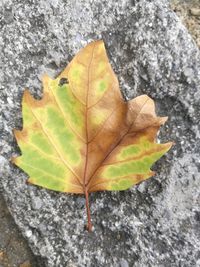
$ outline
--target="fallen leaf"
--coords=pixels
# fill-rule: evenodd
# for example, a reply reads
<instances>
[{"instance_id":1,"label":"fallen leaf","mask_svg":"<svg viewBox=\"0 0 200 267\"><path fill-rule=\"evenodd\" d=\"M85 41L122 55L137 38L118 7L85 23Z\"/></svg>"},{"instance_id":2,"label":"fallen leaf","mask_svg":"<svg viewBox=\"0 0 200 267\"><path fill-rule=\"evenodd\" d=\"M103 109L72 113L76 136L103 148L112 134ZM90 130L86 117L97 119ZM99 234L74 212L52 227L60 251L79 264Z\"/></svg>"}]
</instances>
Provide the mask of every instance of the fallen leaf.
<instances>
[{"instance_id":1,"label":"fallen leaf","mask_svg":"<svg viewBox=\"0 0 200 267\"><path fill-rule=\"evenodd\" d=\"M25 261L24 263L20 264L20 266L18 267L31 267L31 264L29 260Z\"/></svg>"},{"instance_id":2,"label":"fallen leaf","mask_svg":"<svg viewBox=\"0 0 200 267\"><path fill-rule=\"evenodd\" d=\"M13 130L21 151L22 155L11 160L29 175L28 182L32 184L56 191L81 194L85 194L88 219L88 231L92 229L88 197L89 193L102 190L125 190L155 174L150 169L151 165L170 149L172 143L156 144L155 139L160 126L168 119L164 117L157 117L153 100L146 95L142 95L125 103L121 95L117 79L108 60L103 41L96 41L89 44L76 55L64 71L54 80L45 75L43 79L44 92L41 100L34 99L27 90L25 90L22 103L23 125L23 131Z\"/></svg>"},{"instance_id":3,"label":"fallen leaf","mask_svg":"<svg viewBox=\"0 0 200 267\"><path fill-rule=\"evenodd\" d=\"M0 251L0 260L3 260L4 256L4 253L1 249Z\"/></svg>"}]
</instances>

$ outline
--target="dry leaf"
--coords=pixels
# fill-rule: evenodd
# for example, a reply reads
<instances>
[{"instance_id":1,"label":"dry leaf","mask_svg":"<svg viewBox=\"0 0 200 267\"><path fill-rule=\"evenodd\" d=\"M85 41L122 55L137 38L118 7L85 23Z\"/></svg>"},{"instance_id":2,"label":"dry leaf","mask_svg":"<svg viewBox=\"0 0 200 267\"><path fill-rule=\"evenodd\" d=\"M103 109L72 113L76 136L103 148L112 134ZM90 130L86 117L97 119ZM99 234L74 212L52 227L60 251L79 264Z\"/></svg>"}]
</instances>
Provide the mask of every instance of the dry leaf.
<instances>
[{"instance_id":1,"label":"dry leaf","mask_svg":"<svg viewBox=\"0 0 200 267\"><path fill-rule=\"evenodd\" d=\"M4 256L4 251L0 250L0 260L3 260Z\"/></svg>"},{"instance_id":2,"label":"dry leaf","mask_svg":"<svg viewBox=\"0 0 200 267\"><path fill-rule=\"evenodd\" d=\"M32 267L30 261L28 260L23 263L19 265L21 266L18 267Z\"/></svg>"},{"instance_id":3,"label":"dry leaf","mask_svg":"<svg viewBox=\"0 0 200 267\"><path fill-rule=\"evenodd\" d=\"M139 96L132 100L127 102L123 100L116 77L108 61L103 41L96 41L89 44L76 55L68 66L55 81L44 75L43 80L44 91L42 100L35 100L26 89L24 93L22 106L23 118L23 131L13 130L22 153L22 156L12 159L14 163L25 171L31 177L27 180L33 184L57 191L81 194L85 194L88 219L88 229L91 230L91 223L88 196L89 193L102 190L124 190L154 175L150 168L154 162L170 149L172 143L156 144L155 139L160 126L166 121L166 117L156 117L154 101L146 95Z\"/></svg>"}]
</instances>

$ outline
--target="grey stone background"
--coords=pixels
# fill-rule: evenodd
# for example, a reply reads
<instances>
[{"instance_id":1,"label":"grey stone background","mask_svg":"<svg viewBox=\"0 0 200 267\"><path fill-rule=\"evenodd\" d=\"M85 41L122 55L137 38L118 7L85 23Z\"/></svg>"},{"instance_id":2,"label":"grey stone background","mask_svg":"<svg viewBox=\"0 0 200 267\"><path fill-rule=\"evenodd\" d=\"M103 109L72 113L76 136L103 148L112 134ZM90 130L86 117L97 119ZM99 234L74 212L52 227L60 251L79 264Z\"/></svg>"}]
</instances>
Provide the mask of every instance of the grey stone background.
<instances>
[{"instance_id":1,"label":"grey stone background","mask_svg":"<svg viewBox=\"0 0 200 267\"><path fill-rule=\"evenodd\" d=\"M177 16L169 9L169 2L164 0L150 1L130 1L126 0L114 3L103 1L67 1L61 0L37 1L9 0L0 2L0 50L1 54L0 71L1 82L0 95L1 111L0 116L0 147L1 193L18 227L36 256L33 256L7 211L2 196L0 203L0 266L49 266L54 267L61 266L122 266L200 266L199 237L200 210L199 189L199 174L200 162L199 158L200 78L200 60L199 49ZM21 98L24 88L28 87L35 97L41 97L42 93L40 77L45 72L54 77L61 71L77 51L92 39L104 38L113 68L118 76L125 100L145 92L155 99L159 115L169 115L169 121L158 136L161 141L174 140L177 145L153 167L158 174L151 179L125 192L102 192L91 195L91 203L92 217L95 228L93 233L89 234L84 230L85 213L84 198L61 194L26 185L26 175L8 162L11 155L20 153L12 134L12 128L22 128L21 109ZM175 1L173 8L178 14L182 14L185 25L192 16L194 21L193 26L189 26L198 45L198 16L190 7L199 9L198 3Z\"/></svg>"}]
</instances>

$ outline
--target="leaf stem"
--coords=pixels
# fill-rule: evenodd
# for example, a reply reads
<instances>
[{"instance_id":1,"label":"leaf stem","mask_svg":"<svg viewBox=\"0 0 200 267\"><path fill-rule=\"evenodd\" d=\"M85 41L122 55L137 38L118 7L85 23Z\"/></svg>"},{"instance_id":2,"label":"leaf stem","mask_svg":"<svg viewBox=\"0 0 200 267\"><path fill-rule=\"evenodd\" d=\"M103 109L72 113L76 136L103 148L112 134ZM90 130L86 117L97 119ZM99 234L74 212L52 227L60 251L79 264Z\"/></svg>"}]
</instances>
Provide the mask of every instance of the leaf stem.
<instances>
[{"instance_id":1,"label":"leaf stem","mask_svg":"<svg viewBox=\"0 0 200 267\"><path fill-rule=\"evenodd\" d=\"M91 215L90 212L89 200L89 196L87 188L85 186L85 195L86 203L87 217L88 222L87 223L87 229L90 233L92 230Z\"/></svg>"}]
</instances>

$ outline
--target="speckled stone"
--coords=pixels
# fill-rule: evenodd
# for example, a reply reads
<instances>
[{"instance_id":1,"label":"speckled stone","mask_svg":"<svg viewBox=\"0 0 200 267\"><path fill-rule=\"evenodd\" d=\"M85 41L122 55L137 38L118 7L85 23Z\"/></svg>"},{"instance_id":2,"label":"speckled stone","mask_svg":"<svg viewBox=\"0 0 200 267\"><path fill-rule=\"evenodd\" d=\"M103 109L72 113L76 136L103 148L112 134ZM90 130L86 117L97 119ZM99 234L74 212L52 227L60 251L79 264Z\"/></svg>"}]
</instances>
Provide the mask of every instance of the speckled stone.
<instances>
[{"instance_id":1,"label":"speckled stone","mask_svg":"<svg viewBox=\"0 0 200 267\"><path fill-rule=\"evenodd\" d=\"M182 266L200 266L199 256L200 202L199 196L200 176L200 133L199 129L200 111L200 55L197 47L185 28L175 14L169 8L167 0L139 1L70 0L25 0L1 0L0 5L0 57L0 78L1 82L0 95L0 152L1 187L9 208L23 234L27 239L34 253L41 256L48 267L92 267L119 266L124 265L140 267L147 266L161 267ZM9 163L9 158L20 153L12 134L12 128L22 128L21 107L21 98L24 88L28 87L33 95L38 98L42 96L41 77L45 72L54 77L60 72L78 50L92 40L103 38L113 67L119 79L122 92L126 100L145 93L155 100L159 115L169 115L169 121L159 134L160 141L174 140L176 146L154 166L157 176L125 192L102 192L90 195L91 208L94 231L90 234L83 229L86 216L83 199L74 195L60 194L26 184L27 175L21 170Z\"/></svg>"}]
</instances>

